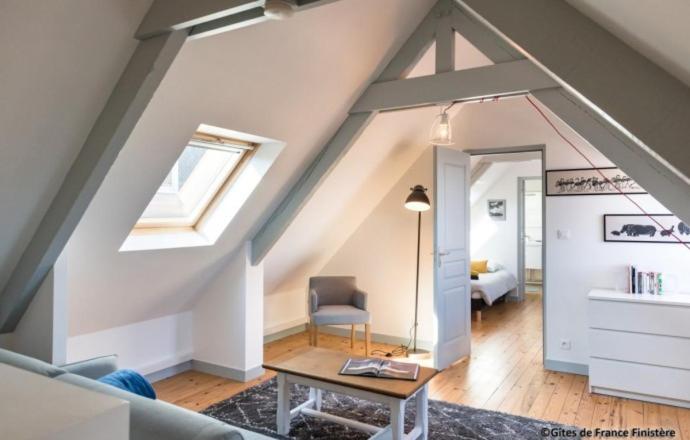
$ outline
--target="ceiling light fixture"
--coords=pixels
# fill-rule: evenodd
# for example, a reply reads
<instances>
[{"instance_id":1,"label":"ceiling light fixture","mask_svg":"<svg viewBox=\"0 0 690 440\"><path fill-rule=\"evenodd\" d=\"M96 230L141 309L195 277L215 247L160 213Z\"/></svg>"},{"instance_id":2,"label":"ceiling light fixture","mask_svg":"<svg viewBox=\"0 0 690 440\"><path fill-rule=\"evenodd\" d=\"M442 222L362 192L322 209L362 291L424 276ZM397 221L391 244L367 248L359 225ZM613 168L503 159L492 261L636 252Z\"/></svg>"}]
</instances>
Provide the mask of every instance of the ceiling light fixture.
<instances>
[{"instance_id":1,"label":"ceiling light fixture","mask_svg":"<svg viewBox=\"0 0 690 440\"><path fill-rule=\"evenodd\" d=\"M291 17L294 13L294 9L295 5L292 1L288 0L266 0L264 7L264 14L267 18L275 20L283 20Z\"/></svg>"},{"instance_id":2,"label":"ceiling light fixture","mask_svg":"<svg viewBox=\"0 0 690 440\"><path fill-rule=\"evenodd\" d=\"M430 142L434 145L446 146L453 145L452 132L452 128L450 124L449 116L447 112L450 106L446 107L440 106L440 113L436 117L432 125L430 136Z\"/></svg>"}]
</instances>

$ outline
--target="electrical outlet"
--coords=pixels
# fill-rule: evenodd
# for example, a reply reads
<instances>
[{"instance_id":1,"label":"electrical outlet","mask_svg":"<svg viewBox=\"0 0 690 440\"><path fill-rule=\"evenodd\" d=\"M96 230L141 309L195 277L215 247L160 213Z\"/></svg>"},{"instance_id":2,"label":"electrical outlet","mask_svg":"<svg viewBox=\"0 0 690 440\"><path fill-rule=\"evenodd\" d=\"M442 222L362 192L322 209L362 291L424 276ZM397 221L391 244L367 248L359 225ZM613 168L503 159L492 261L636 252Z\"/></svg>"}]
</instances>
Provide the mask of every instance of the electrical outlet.
<instances>
[{"instance_id":1,"label":"electrical outlet","mask_svg":"<svg viewBox=\"0 0 690 440\"><path fill-rule=\"evenodd\" d=\"M563 350L571 350L571 341L568 339L561 339L560 342L560 348Z\"/></svg>"}]
</instances>

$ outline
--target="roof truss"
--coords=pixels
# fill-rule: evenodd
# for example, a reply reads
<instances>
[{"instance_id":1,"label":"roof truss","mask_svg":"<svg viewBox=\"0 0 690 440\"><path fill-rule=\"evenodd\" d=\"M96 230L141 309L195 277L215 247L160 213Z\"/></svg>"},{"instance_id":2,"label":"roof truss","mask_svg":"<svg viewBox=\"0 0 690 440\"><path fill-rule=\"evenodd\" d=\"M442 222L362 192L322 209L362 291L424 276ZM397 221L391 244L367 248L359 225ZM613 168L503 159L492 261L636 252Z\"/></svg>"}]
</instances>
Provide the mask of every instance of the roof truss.
<instances>
[{"instance_id":1,"label":"roof truss","mask_svg":"<svg viewBox=\"0 0 690 440\"><path fill-rule=\"evenodd\" d=\"M670 120L663 124L665 132L658 139L666 143L672 136L676 139L690 138L687 124L680 121L687 116L690 106L690 90L564 2L541 0L526 2L504 2L500 0L454 0L458 11L454 16L457 30L494 62L529 58L562 87L536 91L532 94L546 107L635 180L684 221L690 222L690 179L590 100L536 59L537 54L529 54L531 45L536 52L558 57L564 63L553 66L574 77L579 71L582 77L573 79L593 85L601 83L590 70L592 64L606 64L601 76L624 90L618 91L619 95L631 100L627 106L617 102L619 112L628 111L627 117L634 113L644 116L629 128L640 129L651 122L654 127L648 133L658 130L659 125L652 122L662 113ZM560 35L566 30L570 38L583 40L571 54L556 36ZM521 38L519 45L491 23L510 23L514 29L512 33ZM576 55L577 51L597 46L595 63ZM639 97L635 94L642 89L648 96L650 83L654 84L653 98ZM538 28L533 20L548 24L548 28L537 35L531 30ZM641 75L620 75L626 71L631 72L642 71ZM611 69L612 60L625 64ZM607 98L611 100L611 91L606 89ZM652 112L650 106L661 106ZM671 107L678 110L668 114ZM690 162L680 160L687 167ZM535 41L543 45L537 48Z\"/></svg>"},{"instance_id":2,"label":"roof truss","mask_svg":"<svg viewBox=\"0 0 690 440\"><path fill-rule=\"evenodd\" d=\"M292 222L301 209L378 112L433 105L479 98L486 96L504 96L522 94L557 86L551 78L523 57L518 62L512 59L492 66L455 71L454 44L457 26L467 22L467 17L457 17L461 12L451 0L439 0L377 78L368 87L349 111L349 115L334 137L324 147L252 240L252 263L260 262ZM433 42L436 42L436 75L405 79ZM357 131L347 128L356 123Z\"/></svg>"},{"instance_id":3,"label":"roof truss","mask_svg":"<svg viewBox=\"0 0 690 440\"><path fill-rule=\"evenodd\" d=\"M447 102L460 102L483 98L522 95L541 89L557 87L557 83L544 73L529 60L520 60L457 71L446 71L433 75L372 84L352 107L351 113L370 111L384 111L397 110L434 105Z\"/></svg>"}]
</instances>

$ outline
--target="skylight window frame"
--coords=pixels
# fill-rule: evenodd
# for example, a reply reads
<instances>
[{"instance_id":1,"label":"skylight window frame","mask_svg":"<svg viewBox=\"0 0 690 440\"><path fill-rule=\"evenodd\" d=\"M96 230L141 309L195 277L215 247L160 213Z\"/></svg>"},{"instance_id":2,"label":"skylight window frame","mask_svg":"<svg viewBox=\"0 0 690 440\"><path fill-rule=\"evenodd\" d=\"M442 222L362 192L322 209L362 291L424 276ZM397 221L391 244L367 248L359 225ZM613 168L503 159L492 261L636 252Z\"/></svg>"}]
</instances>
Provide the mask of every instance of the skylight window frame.
<instances>
[{"instance_id":1,"label":"skylight window frame","mask_svg":"<svg viewBox=\"0 0 690 440\"><path fill-rule=\"evenodd\" d=\"M193 216L191 221L186 218L166 217L154 218L143 218L143 213L130 233L136 235L141 234L158 233L168 231L196 231L198 227L211 213L222 195L226 193L257 151L259 144L236 139L213 135L197 131L184 148L193 147L211 150L239 152L240 156L231 169L224 172L225 176L220 184L214 189L208 188L213 194L203 196L204 206ZM172 195L173 191L160 191L161 185L149 203L152 203L159 194ZM171 170L172 173L178 166L179 156Z\"/></svg>"}]
</instances>

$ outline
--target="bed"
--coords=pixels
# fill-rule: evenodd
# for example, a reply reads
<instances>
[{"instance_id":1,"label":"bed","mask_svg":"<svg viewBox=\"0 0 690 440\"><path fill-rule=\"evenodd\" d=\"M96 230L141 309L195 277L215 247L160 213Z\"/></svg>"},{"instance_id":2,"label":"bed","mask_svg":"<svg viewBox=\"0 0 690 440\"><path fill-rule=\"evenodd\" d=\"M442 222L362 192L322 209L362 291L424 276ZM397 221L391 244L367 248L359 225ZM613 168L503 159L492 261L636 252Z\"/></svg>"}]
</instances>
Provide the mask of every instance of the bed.
<instances>
[{"instance_id":1,"label":"bed","mask_svg":"<svg viewBox=\"0 0 690 440\"><path fill-rule=\"evenodd\" d=\"M504 300L506 295L517 288L518 284L516 277L505 269L501 268L493 272L480 273L477 280L471 280L472 311L476 313L477 320L481 321L481 312L485 307L490 306L496 302Z\"/></svg>"}]
</instances>

